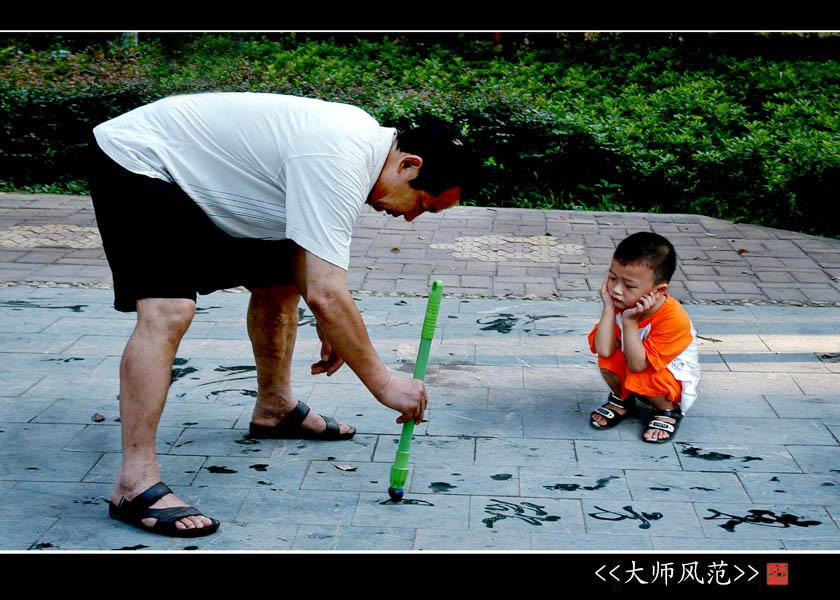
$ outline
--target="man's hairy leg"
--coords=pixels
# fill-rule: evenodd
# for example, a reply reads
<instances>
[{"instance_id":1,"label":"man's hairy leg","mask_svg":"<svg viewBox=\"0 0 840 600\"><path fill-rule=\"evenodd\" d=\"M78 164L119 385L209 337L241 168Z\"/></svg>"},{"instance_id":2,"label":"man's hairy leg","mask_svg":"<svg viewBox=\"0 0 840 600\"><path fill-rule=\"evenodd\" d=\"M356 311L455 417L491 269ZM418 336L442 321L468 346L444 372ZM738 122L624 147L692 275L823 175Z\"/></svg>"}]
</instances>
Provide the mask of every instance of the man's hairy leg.
<instances>
[{"instance_id":1,"label":"man's hairy leg","mask_svg":"<svg viewBox=\"0 0 840 600\"><path fill-rule=\"evenodd\" d=\"M300 295L296 285L252 288L247 319L247 326L255 357L258 383L257 398L251 421L255 425L276 426L298 403L293 396L291 366L299 322L298 307ZM302 428L322 433L326 428L326 422L312 409L302 424ZM350 428L340 423L341 433L346 433Z\"/></svg>"},{"instance_id":2,"label":"man's hairy leg","mask_svg":"<svg viewBox=\"0 0 840 600\"><path fill-rule=\"evenodd\" d=\"M112 492L112 502L118 504L123 497L130 500L161 480L155 453L156 434L171 380L171 370L179 344L191 322L195 309L195 302L187 299L164 299L150 298L137 301L137 325L124 351L120 367L120 414L123 454L122 465ZM193 516L180 519L175 526L179 528L209 527L212 523L207 517ZM172 494L167 494L150 508L167 508L187 505ZM145 526L152 526L156 519L143 519Z\"/></svg>"}]
</instances>

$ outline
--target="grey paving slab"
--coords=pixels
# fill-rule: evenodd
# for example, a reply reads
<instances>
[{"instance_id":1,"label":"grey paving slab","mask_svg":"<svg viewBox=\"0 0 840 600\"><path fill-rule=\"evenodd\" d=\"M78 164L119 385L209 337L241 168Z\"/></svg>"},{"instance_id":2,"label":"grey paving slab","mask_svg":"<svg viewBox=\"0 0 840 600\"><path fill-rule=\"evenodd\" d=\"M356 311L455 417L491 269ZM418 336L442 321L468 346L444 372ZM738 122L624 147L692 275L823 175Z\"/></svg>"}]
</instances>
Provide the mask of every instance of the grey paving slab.
<instances>
[{"instance_id":1,"label":"grey paving slab","mask_svg":"<svg viewBox=\"0 0 840 600\"><path fill-rule=\"evenodd\" d=\"M0 517L0 551L21 551L31 549L45 533L55 526L58 519L51 517Z\"/></svg>"},{"instance_id":2,"label":"grey paving slab","mask_svg":"<svg viewBox=\"0 0 840 600\"><path fill-rule=\"evenodd\" d=\"M30 482L19 482L0 499L0 517L101 517L107 514L107 502L110 497L112 483L77 483L34 481Z\"/></svg>"},{"instance_id":3,"label":"grey paving slab","mask_svg":"<svg viewBox=\"0 0 840 600\"><path fill-rule=\"evenodd\" d=\"M413 549L429 551L525 551L533 549L531 535L525 531L502 531L494 530L486 531L442 529L433 529L419 528L416 533L416 541Z\"/></svg>"},{"instance_id":4,"label":"grey paving slab","mask_svg":"<svg viewBox=\"0 0 840 600\"><path fill-rule=\"evenodd\" d=\"M503 497L475 495L470 497L470 529L482 531L490 530L509 531L526 531L532 533L536 530L562 534L584 533L583 521L578 500L545 498L517 497Z\"/></svg>"},{"instance_id":5,"label":"grey paving slab","mask_svg":"<svg viewBox=\"0 0 840 600\"><path fill-rule=\"evenodd\" d=\"M736 539L730 540L718 538L708 538L696 537L692 538L674 537L654 537L650 539L654 550L661 551L697 551L712 552L716 551L755 552L776 551L790 549L789 542L770 539Z\"/></svg>"},{"instance_id":6,"label":"grey paving slab","mask_svg":"<svg viewBox=\"0 0 840 600\"><path fill-rule=\"evenodd\" d=\"M446 465L432 465L416 463L413 471L411 484L407 489L413 494L445 494L470 495L491 493L500 496L520 496L519 470L514 466L479 466L450 463Z\"/></svg>"},{"instance_id":7,"label":"grey paving slab","mask_svg":"<svg viewBox=\"0 0 840 600\"><path fill-rule=\"evenodd\" d=\"M475 465L510 465L534 467L575 467L577 462L573 440L551 440L531 438L476 438L475 443Z\"/></svg>"},{"instance_id":8,"label":"grey paving slab","mask_svg":"<svg viewBox=\"0 0 840 600\"><path fill-rule=\"evenodd\" d=\"M649 444L642 441L600 441L576 440L575 444L580 468L607 469L631 469L648 470L652 469L667 470L679 470L680 466L673 444Z\"/></svg>"},{"instance_id":9,"label":"grey paving slab","mask_svg":"<svg viewBox=\"0 0 840 600\"><path fill-rule=\"evenodd\" d=\"M816 306L840 299L825 257L840 249L835 241L694 216L537 211L462 207L407 224L365 210L359 219L349 282L377 350L393 373L412 374L430 278L444 278L447 286L425 379L430 400L425 422L415 427L406 502L397 506L387 499L388 478L401 428L394 412L379 404L348 367L329 378L308 375L320 349L310 312L302 302L293 370L293 394L317 411L358 427L354 441L337 443L293 440L253 441L245 437L256 392L254 361L245 323L249 294L240 289L200 296L193 324L180 348L156 449L163 477L182 498L224 521L219 534L195 540L166 540L110 520L103 503L121 463L118 364L135 315L114 311L112 291L90 287L110 283L102 249L32 248L2 253L1 278L61 278L65 283L0 286L0 438L1 442L0 519L14 519L15 549L288 550L712 551L839 550L836 451L840 446L840 415L836 398L840 374L840 306ZM588 414L603 403L607 391L585 338L600 314L597 290L616 240L639 227L671 235L683 257L672 292L684 302L698 332L703 374L699 399L682 423L674 442L657 446L640 441L647 413L604 432L589 428ZM581 247L546 264L523 258L482 262L476 255L428 245L462 242L465 248L479 249L489 234L546 237ZM39 196L39 219L94 219L88 199ZM4 206L20 206L20 223L32 197L4 195ZM787 298L809 306L766 304Z\"/></svg>"},{"instance_id":10,"label":"grey paving slab","mask_svg":"<svg viewBox=\"0 0 840 600\"><path fill-rule=\"evenodd\" d=\"M756 417L772 418L778 416L769 402L764 396L745 395L736 399L729 395L717 395L705 393L696 400L687 415L694 417L725 417L729 418Z\"/></svg>"},{"instance_id":11,"label":"grey paving slab","mask_svg":"<svg viewBox=\"0 0 840 600\"><path fill-rule=\"evenodd\" d=\"M477 457L476 444L483 440L465 436L454 437L438 436L420 436L416 435L412 437L410 449L410 459L412 463L428 465L440 465L444 464L463 465L481 464ZM379 462L394 463L401 436L387 436L383 435L379 437L373 460Z\"/></svg>"},{"instance_id":12,"label":"grey paving slab","mask_svg":"<svg viewBox=\"0 0 840 600\"><path fill-rule=\"evenodd\" d=\"M766 472L771 473L786 472L795 473L802 472L799 464L793 457L788 447L779 445L729 443L731 444L702 444L694 442L684 442L676 441L675 446L680 463L684 471Z\"/></svg>"},{"instance_id":13,"label":"grey paving slab","mask_svg":"<svg viewBox=\"0 0 840 600\"><path fill-rule=\"evenodd\" d=\"M293 550L299 526L295 524L281 523L268 523L257 520L250 522L242 522L226 519L218 513L207 507L202 507L207 513L223 521L217 533L210 536L190 539L184 539L173 545L172 550L181 550L185 549L218 552L267 552L276 551L280 552Z\"/></svg>"},{"instance_id":14,"label":"grey paving slab","mask_svg":"<svg viewBox=\"0 0 840 600\"><path fill-rule=\"evenodd\" d=\"M223 429L209 429L198 427L184 427L177 440L171 443L169 453L176 455L201 455L205 456L266 458L271 456L275 445L274 440L257 440L247 438L247 430Z\"/></svg>"},{"instance_id":15,"label":"grey paving slab","mask_svg":"<svg viewBox=\"0 0 840 600\"><path fill-rule=\"evenodd\" d=\"M168 538L140 530L111 519L104 513L102 517L65 517L60 519L47 531L38 536L33 548L37 550L64 551L135 550L139 551L172 550L185 546L184 540L177 541L173 538Z\"/></svg>"},{"instance_id":16,"label":"grey paving slab","mask_svg":"<svg viewBox=\"0 0 840 600\"><path fill-rule=\"evenodd\" d=\"M300 526L292 546L293 551L354 551L358 552L377 551L409 551L414 549L416 533L414 529L402 528L327 526Z\"/></svg>"},{"instance_id":17,"label":"grey paving slab","mask_svg":"<svg viewBox=\"0 0 840 600\"><path fill-rule=\"evenodd\" d=\"M463 435L481 437L523 437L522 415L515 411L471 411L436 409L429 409L428 414L428 431L429 435L450 436Z\"/></svg>"},{"instance_id":18,"label":"grey paving slab","mask_svg":"<svg viewBox=\"0 0 840 600\"><path fill-rule=\"evenodd\" d=\"M730 419L712 418L712 423L722 439L735 441L746 444L755 444L769 439L778 444L835 445L838 443L819 419L784 419L746 418L735 421Z\"/></svg>"},{"instance_id":19,"label":"grey paving slab","mask_svg":"<svg viewBox=\"0 0 840 600\"><path fill-rule=\"evenodd\" d=\"M536 551L558 551L591 552L636 551L650 551L654 549L651 538L642 536L626 535L598 535L531 533L532 549Z\"/></svg>"},{"instance_id":20,"label":"grey paving slab","mask_svg":"<svg viewBox=\"0 0 840 600\"><path fill-rule=\"evenodd\" d=\"M834 504L840 502L840 475L834 474L766 474L744 473L738 475L752 500L756 502L770 502L790 504Z\"/></svg>"},{"instance_id":21,"label":"grey paving slab","mask_svg":"<svg viewBox=\"0 0 840 600\"><path fill-rule=\"evenodd\" d=\"M392 503L386 489L381 492L362 492L358 494L358 504L352 519L352 526L370 527L374 526L383 527L465 529L469 527L470 509L470 497L454 495L406 494L401 503Z\"/></svg>"},{"instance_id":22,"label":"grey paving slab","mask_svg":"<svg viewBox=\"0 0 840 600\"><path fill-rule=\"evenodd\" d=\"M205 461L206 457L158 455L157 459L162 481L166 482L173 489L177 486L183 486L190 485L195 479ZM89 471L80 480L86 483L104 483L112 485L120 470L123 455L119 452L111 452L98 455L102 456Z\"/></svg>"},{"instance_id":23,"label":"grey paving slab","mask_svg":"<svg viewBox=\"0 0 840 600\"><path fill-rule=\"evenodd\" d=\"M779 503L760 503L740 504L718 503L714 504L698 503L694 505L703 529L703 537L728 540L749 539L767 539L788 541L797 539L836 543L840 550L840 530L822 506L802 504L790 505Z\"/></svg>"},{"instance_id":24,"label":"grey paving slab","mask_svg":"<svg viewBox=\"0 0 840 600\"><path fill-rule=\"evenodd\" d=\"M333 491L323 491L316 493L309 490L287 490L262 488L250 490L237 517L237 521L246 522L279 523L306 525L350 525L359 502L359 492ZM386 526L381 522L371 522L368 526ZM383 494L387 497L387 491Z\"/></svg>"},{"instance_id":25,"label":"grey paving slab","mask_svg":"<svg viewBox=\"0 0 840 600\"><path fill-rule=\"evenodd\" d=\"M788 395L784 396L767 394L765 397L768 403L780 418L795 418L840 419L840 398L828 396L818 396Z\"/></svg>"},{"instance_id":26,"label":"grey paving slab","mask_svg":"<svg viewBox=\"0 0 840 600\"><path fill-rule=\"evenodd\" d=\"M355 405L342 404L333 411L317 409L319 413L331 416L339 422L349 424L356 428L358 434L369 434L400 435L402 431L402 424L396 423L398 414L371 399L364 405ZM424 421L414 426L414 434L420 436L429 434L429 423L426 419L431 419L431 409L424 414ZM313 402L310 406L315 410L315 404L320 407L324 404ZM438 435L446 435L444 432Z\"/></svg>"},{"instance_id":27,"label":"grey paving slab","mask_svg":"<svg viewBox=\"0 0 840 600\"><path fill-rule=\"evenodd\" d=\"M59 450L43 451L29 447L11 451L5 449L0 455L0 479L4 480L27 481L48 481L65 482L80 481L98 461L102 454L97 453L84 453L60 451Z\"/></svg>"},{"instance_id":28,"label":"grey paving slab","mask_svg":"<svg viewBox=\"0 0 840 600\"><path fill-rule=\"evenodd\" d=\"M336 460L334 461L311 461L299 489L322 490L357 491L378 492L387 491L389 487L391 464L371 462L359 462ZM406 490L411 483L407 482Z\"/></svg>"},{"instance_id":29,"label":"grey paving slab","mask_svg":"<svg viewBox=\"0 0 840 600\"><path fill-rule=\"evenodd\" d=\"M587 533L594 534L667 536L691 537L705 537L692 505L687 502L668 502L644 500L635 500L629 501L606 499L588 500L582 500L584 519Z\"/></svg>"},{"instance_id":30,"label":"grey paving slab","mask_svg":"<svg viewBox=\"0 0 840 600\"><path fill-rule=\"evenodd\" d=\"M309 465L307 461L299 460L295 457L285 457L278 459L266 458L258 456L241 457L237 456L209 456L205 461L194 481L194 485L213 487L236 487L245 488L264 487L274 490L299 490Z\"/></svg>"},{"instance_id":31,"label":"grey paving slab","mask_svg":"<svg viewBox=\"0 0 840 600\"><path fill-rule=\"evenodd\" d=\"M524 496L579 499L586 498L599 498L630 499L631 495L624 472L620 470L602 470L588 469L584 470L548 468L522 467L520 471L522 493Z\"/></svg>"},{"instance_id":32,"label":"grey paving slab","mask_svg":"<svg viewBox=\"0 0 840 600\"><path fill-rule=\"evenodd\" d=\"M56 400L49 398L32 398L22 399L18 397L0 397L0 423L24 423L29 422L34 419L43 411L53 404Z\"/></svg>"},{"instance_id":33,"label":"grey paving slab","mask_svg":"<svg viewBox=\"0 0 840 600\"><path fill-rule=\"evenodd\" d=\"M827 446L795 446L791 445L786 448L801 467L803 472L810 473L840 473L840 446L829 447Z\"/></svg>"},{"instance_id":34,"label":"grey paving slab","mask_svg":"<svg viewBox=\"0 0 840 600\"><path fill-rule=\"evenodd\" d=\"M121 452L121 429L117 424L104 422L100 424L91 424L80 429L76 435L63 446L63 450L87 452ZM168 454L182 432L182 428L159 427L156 442L156 454Z\"/></svg>"},{"instance_id":35,"label":"grey paving slab","mask_svg":"<svg viewBox=\"0 0 840 600\"><path fill-rule=\"evenodd\" d=\"M751 500L738 476L733 473L678 472L674 471L646 471L628 470L625 475L634 501L654 501L659 500L669 502L681 501L696 502L732 501L736 500L747 501Z\"/></svg>"}]
</instances>

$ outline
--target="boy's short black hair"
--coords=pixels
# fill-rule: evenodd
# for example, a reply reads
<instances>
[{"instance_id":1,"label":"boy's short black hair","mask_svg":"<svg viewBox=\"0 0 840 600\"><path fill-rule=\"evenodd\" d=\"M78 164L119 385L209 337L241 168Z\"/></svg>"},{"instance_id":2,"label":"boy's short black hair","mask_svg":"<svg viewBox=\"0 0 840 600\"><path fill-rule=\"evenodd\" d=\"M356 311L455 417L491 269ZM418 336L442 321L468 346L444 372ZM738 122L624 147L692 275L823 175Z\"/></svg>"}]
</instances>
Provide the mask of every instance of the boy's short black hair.
<instances>
[{"instance_id":1,"label":"boy's short black hair","mask_svg":"<svg viewBox=\"0 0 840 600\"><path fill-rule=\"evenodd\" d=\"M670 281L676 269L677 259L676 251L670 241L661 235L651 232L637 232L627 237L619 243L612 258L623 265L632 264L644 264L652 269L654 276L655 285Z\"/></svg>"},{"instance_id":2,"label":"boy's short black hair","mask_svg":"<svg viewBox=\"0 0 840 600\"><path fill-rule=\"evenodd\" d=\"M426 120L418 126L405 130L398 130L397 148L401 151L420 156L423 160L418 176L409 182L412 188L425 191L434 196L438 196L447 190L458 186L462 187L462 193L472 188L474 177L474 159L463 141L448 127L442 122Z\"/></svg>"}]
</instances>

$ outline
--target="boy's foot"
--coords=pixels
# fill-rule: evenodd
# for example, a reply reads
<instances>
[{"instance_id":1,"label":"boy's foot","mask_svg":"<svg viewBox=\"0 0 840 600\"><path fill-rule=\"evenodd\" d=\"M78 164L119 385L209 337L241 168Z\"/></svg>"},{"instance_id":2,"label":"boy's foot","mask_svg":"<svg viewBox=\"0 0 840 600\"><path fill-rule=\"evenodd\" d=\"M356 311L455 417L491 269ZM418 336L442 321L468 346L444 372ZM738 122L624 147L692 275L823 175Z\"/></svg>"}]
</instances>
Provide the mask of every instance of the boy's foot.
<instances>
[{"instance_id":1,"label":"boy's foot","mask_svg":"<svg viewBox=\"0 0 840 600\"><path fill-rule=\"evenodd\" d=\"M663 443L669 441L676 432L682 416L678 408L674 410L655 410L653 418L647 425L642 437L645 442L654 443Z\"/></svg>"},{"instance_id":2,"label":"boy's foot","mask_svg":"<svg viewBox=\"0 0 840 600\"><path fill-rule=\"evenodd\" d=\"M591 413L591 426L597 429L606 429L615 426L629 414L635 413L635 399L633 395L623 401L618 397L615 393L611 392L608 397L606 403Z\"/></svg>"}]
</instances>

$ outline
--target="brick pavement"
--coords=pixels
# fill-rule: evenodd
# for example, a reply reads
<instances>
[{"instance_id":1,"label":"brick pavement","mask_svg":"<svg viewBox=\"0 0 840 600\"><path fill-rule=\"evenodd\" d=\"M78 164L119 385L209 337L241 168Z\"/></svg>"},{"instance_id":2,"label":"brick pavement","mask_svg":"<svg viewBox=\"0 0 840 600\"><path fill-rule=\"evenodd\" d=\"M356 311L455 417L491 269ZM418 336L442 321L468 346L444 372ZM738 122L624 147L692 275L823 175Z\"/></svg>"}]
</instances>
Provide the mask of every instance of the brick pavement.
<instances>
[{"instance_id":1,"label":"brick pavement","mask_svg":"<svg viewBox=\"0 0 840 600\"><path fill-rule=\"evenodd\" d=\"M353 291L381 294L425 294L430 280L441 279L450 293L465 297L594 298L616 243L631 232L651 229L670 238L681 259L671 288L675 296L688 303L783 303L809 305L837 305L840 301L840 241L693 215L668 215L458 207L437 215L426 215L410 224L365 208L358 220L353 241L349 285ZM0 282L46 282L107 286L111 280L88 197L0 194Z\"/></svg>"}]
</instances>

